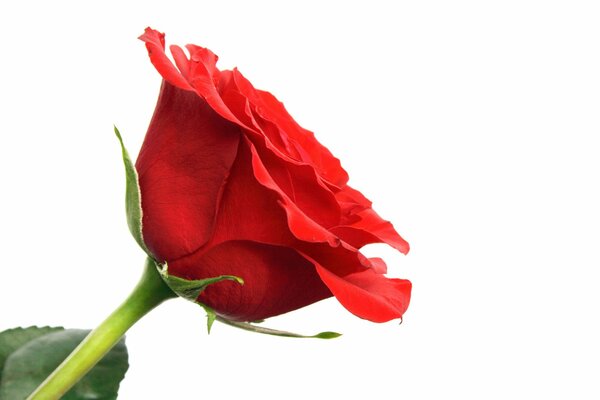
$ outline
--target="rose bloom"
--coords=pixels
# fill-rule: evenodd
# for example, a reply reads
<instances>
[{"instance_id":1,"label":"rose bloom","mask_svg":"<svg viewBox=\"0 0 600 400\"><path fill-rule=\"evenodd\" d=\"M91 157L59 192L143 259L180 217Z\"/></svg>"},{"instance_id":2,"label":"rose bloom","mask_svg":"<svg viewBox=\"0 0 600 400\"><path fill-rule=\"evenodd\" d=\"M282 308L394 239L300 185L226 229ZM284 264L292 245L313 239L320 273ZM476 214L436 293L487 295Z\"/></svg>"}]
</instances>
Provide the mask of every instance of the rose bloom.
<instances>
[{"instance_id":1,"label":"rose bloom","mask_svg":"<svg viewBox=\"0 0 600 400\"><path fill-rule=\"evenodd\" d=\"M406 254L410 248L389 223L375 213L369 200L347 184L348 176L338 160L307 130L298 125L281 103L269 92L258 90L236 69L220 71L216 66L218 57L207 48L187 44L189 58L179 46L170 46L174 65L165 53L165 35L148 27L140 39L145 42L151 61L163 79L157 105L136 163L141 193L143 236L146 245L156 260L167 263L170 275L192 280L231 275L242 277L245 285L225 280L208 286L196 300L210 307L220 316L234 321L254 321L288 312L332 296L353 314L376 323L401 318L409 305L411 284L408 280L385 278L386 266L382 259L365 257L358 251L365 244L383 242Z\"/></svg>"}]
</instances>

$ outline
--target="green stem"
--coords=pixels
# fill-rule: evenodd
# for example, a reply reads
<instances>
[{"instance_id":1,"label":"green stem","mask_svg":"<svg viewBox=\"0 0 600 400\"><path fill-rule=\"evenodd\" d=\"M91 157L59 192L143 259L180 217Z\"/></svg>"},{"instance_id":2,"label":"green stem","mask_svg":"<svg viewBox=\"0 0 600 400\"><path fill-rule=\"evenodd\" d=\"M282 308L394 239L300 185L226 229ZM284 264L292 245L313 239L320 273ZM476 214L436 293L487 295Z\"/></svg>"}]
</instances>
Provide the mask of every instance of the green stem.
<instances>
[{"instance_id":1,"label":"green stem","mask_svg":"<svg viewBox=\"0 0 600 400\"><path fill-rule=\"evenodd\" d=\"M45 400L58 399L63 395L89 371L93 366L97 364L110 349L118 342L125 332L147 313L167 299L177 297L162 280L152 260L147 259L144 272L138 284L124 302L105 320L85 338L82 342L52 374L29 396L27 400Z\"/></svg>"}]
</instances>

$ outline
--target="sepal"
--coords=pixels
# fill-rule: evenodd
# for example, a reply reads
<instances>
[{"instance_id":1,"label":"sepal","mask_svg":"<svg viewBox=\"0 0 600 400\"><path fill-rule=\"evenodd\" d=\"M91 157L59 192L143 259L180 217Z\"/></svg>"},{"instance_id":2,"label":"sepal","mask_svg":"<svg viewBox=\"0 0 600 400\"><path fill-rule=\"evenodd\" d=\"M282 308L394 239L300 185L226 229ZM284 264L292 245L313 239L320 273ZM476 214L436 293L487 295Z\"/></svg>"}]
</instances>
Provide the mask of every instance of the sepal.
<instances>
[{"instance_id":1,"label":"sepal","mask_svg":"<svg viewBox=\"0 0 600 400\"><path fill-rule=\"evenodd\" d=\"M148 256L153 257L143 240L142 225L142 217L141 194L139 184L138 175L134 165L124 144L119 130L115 126L114 131L120 143L122 151L122 156L125 169L126 179L126 214L128 227L132 235L140 247L145 251Z\"/></svg>"},{"instance_id":2,"label":"sepal","mask_svg":"<svg viewBox=\"0 0 600 400\"><path fill-rule=\"evenodd\" d=\"M234 321L229 320L220 316L216 316L216 320L228 325L248 331L270 335L286 337L297 338L310 338L329 339L336 338L342 335L342 334L335 332L327 331L323 332L313 335L302 335L286 331L277 330L256 325L251 323Z\"/></svg>"},{"instance_id":3,"label":"sepal","mask_svg":"<svg viewBox=\"0 0 600 400\"><path fill-rule=\"evenodd\" d=\"M207 315L207 330L208 334L210 334L212 326L213 326L214 322L217 318L217 315L215 311L210 307L201 303L197 302L205 311Z\"/></svg>"},{"instance_id":4,"label":"sepal","mask_svg":"<svg viewBox=\"0 0 600 400\"><path fill-rule=\"evenodd\" d=\"M166 262L161 264L154 262L163 280L172 291L181 297L191 301L196 302L198 297L209 285L226 280L234 281L243 286L244 282L243 279L236 276L229 275L225 275L197 280L190 280L182 278L169 274L168 269L168 265Z\"/></svg>"}]
</instances>

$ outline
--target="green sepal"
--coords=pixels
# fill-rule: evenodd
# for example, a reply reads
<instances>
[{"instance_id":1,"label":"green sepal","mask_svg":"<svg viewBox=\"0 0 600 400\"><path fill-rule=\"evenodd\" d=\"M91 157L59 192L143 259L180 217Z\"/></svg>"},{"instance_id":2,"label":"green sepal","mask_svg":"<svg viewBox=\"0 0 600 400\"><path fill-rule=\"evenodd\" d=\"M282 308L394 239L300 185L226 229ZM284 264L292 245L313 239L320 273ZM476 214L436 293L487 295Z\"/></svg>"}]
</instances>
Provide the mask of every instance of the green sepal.
<instances>
[{"instance_id":1,"label":"green sepal","mask_svg":"<svg viewBox=\"0 0 600 400\"><path fill-rule=\"evenodd\" d=\"M208 285L227 280L234 281L243 285L243 280L237 276L224 275L216 277L199 280L188 280L170 275L168 275L165 279L169 287L178 295L194 302L200 294Z\"/></svg>"},{"instance_id":2,"label":"green sepal","mask_svg":"<svg viewBox=\"0 0 600 400\"><path fill-rule=\"evenodd\" d=\"M50 327L46 326L44 327L30 326L32 327L22 328L20 327L0 332L0 383L2 380L2 374L5 362L11 354L29 342L41 336L54 332L64 330L64 327Z\"/></svg>"},{"instance_id":3,"label":"green sepal","mask_svg":"<svg viewBox=\"0 0 600 400\"><path fill-rule=\"evenodd\" d=\"M174 276L168 273L168 267L167 263L161 264L155 263L162 278L172 291L176 293L179 296L191 301L195 302L202 291L206 289L206 287L212 284L226 280L238 282L237 283L243 286L244 282L243 279L239 277L230 275L223 275L215 277L198 280L190 280Z\"/></svg>"},{"instance_id":4,"label":"green sepal","mask_svg":"<svg viewBox=\"0 0 600 400\"><path fill-rule=\"evenodd\" d=\"M10 354L6 359L0 387L0 400L24 399L35 390L38 386L71 352L88 334L88 330L53 328L34 328L21 329L25 336L30 336L41 333L42 335L28 341ZM123 338L104 356L105 357L60 399L65 400L80 400L85 399L112 400L116 399L119 386L128 368L128 357ZM5 332L12 336L17 329L0 333L0 339L5 338ZM34 334L33 330L39 330ZM0 343L5 344L3 339Z\"/></svg>"},{"instance_id":5,"label":"green sepal","mask_svg":"<svg viewBox=\"0 0 600 400\"><path fill-rule=\"evenodd\" d=\"M210 307L201 303L196 303L198 304L204 309L207 315L207 330L208 334L210 334L212 326L213 326L215 319L216 321L217 316L216 312Z\"/></svg>"},{"instance_id":6,"label":"green sepal","mask_svg":"<svg viewBox=\"0 0 600 400\"><path fill-rule=\"evenodd\" d=\"M147 255L152 256L145 244L143 239L142 226L142 217L141 196L139 184L138 175L133 163L125 146L119 130L115 126L114 131L121 145L123 162L125 167L126 181L126 211L127 223L130 231L139 246L145 251Z\"/></svg>"},{"instance_id":7,"label":"green sepal","mask_svg":"<svg viewBox=\"0 0 600 400\"><path fill-rule=\"evenodd\" d=\"M328 339L337 338L343 334L329 331L321 332L317 334L313 335L302 335L286 331L277 330L269 328L254 325L250 323L233 321L217 316L216 319L221 322L234 327L254 332L259 333L277 336L296 338L311 338Z\"/></svg>"}]
</instances>

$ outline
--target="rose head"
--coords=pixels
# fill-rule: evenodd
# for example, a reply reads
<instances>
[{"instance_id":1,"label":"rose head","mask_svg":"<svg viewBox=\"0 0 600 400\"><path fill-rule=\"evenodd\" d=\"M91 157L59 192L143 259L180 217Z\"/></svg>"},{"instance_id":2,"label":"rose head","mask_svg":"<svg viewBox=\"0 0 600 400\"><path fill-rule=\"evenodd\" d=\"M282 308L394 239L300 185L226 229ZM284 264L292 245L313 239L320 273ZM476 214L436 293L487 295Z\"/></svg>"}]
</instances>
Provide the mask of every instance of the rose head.
<instances>
[{"instance_id":1,"label":"rose head","mask_svg":"<svg viewBox=\"0 0 600 400\"><path fill-rule=\"evenodd\" d=\"M165 55L164 34L148 28L140 38L145 42L151 61L164 79L155 112L136 163L141 196L143 241L156 260L168 263L169 273L177 277L196 280L225 275L240 276L246 283L242 286L226 280L209 286L196 299L225 318L238 321L255 321L297 309L333 295L352 313L368 320L382 322L401 317L408 307L411 288L410 281L385 278L386 266L381 259L364 257L358 250L367 243L384 242L406 254L409 244L397 234L392 225L374 212L368 199L347 185L348 177L338 160L307 131L297 124L272 94L254 88L237 69L220 71L216 66L217 56L209 50L195 45L186 46L189 57L177 45L170 48L175 64Z\"/></svg>"}]
</instances>

